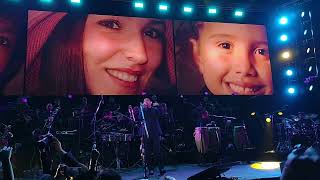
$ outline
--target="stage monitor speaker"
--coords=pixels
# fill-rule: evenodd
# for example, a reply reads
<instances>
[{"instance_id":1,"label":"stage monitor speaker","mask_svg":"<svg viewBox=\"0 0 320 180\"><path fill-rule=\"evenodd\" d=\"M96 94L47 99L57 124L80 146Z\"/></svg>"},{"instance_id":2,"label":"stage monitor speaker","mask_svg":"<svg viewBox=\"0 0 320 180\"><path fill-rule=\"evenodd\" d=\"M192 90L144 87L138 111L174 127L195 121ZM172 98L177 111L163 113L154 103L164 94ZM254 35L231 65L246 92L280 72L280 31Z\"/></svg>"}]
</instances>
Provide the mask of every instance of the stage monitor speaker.
<instances>
[{"instance_id":1,"label":"stage monitor speaker","mask_svg":"<svg viewBox=\"0 0 320 180\"><path fill-rule=\"evenodd\" d=\"M218 168L214 166L212 167L211 167L192 176L187 179L190 180L214 180L220 178L221 176L220 174L223 172L227 171L230 168L226 168L222 169L223 168L218 169Z\"/></svg>"}]
</instances>

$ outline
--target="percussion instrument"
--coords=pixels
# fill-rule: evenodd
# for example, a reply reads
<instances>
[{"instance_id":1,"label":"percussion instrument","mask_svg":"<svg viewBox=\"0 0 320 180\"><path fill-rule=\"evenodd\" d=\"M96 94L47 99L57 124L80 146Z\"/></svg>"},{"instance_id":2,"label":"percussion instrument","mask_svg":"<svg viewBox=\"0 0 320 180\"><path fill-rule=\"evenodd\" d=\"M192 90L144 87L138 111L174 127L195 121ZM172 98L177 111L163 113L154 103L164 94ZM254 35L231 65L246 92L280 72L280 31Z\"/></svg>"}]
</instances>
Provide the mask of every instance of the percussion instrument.
<instances>
[{"instance_id":1,"label":"percussion instrument","mask_svg":"<svg viewBox=\"0 0 320 180\"><path fill-rule=\"evenodd\" d=\"M207 152L209 143L209 139L208 128L206 127L196 127L194 132L194 136L198 152L202 154L205 154Z\"/></svg>"},{"instance_id":2,"label":"percussion instrument","mask_svg":"<svg viewBox=\"0 0 320 180\"><path fill-rule=\"evenodd\" d=\"M242 151L249 146L249 140L247 134L247 132L245 126L234 126L233 136L234 138L234 143L238 151Z\"/></svg>"}]
</instances>

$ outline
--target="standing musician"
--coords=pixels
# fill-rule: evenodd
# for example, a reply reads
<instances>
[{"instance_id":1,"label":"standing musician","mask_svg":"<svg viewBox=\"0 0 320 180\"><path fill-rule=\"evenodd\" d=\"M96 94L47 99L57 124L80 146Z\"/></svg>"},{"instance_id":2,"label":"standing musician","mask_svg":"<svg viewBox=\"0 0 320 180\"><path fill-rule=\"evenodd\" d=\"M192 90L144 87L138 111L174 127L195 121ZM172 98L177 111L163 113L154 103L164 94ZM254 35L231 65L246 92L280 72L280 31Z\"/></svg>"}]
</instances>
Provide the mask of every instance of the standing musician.
<instances>
[{"instance_id":1,"label":"standing musician","mask_svg":"<svg viewBox=\"0 0 320 180\"><path fill-rule=\"evenodd\" d=\"M158 109L159 104L157 103L153 103L150 98L144 98L144 100L141 109L140 115L141 119L143 119L146 125L142 125L143 130L142 141L144 149L144 153L147 168L149 169L149 175L153 175L155 173L153 172L155 163L152 162L151 157L152 153L154 155L154 159L158 164L161 177L166 172L163 168L163 166L160 149L160 137L162 134L162 132L159 121L160 113Z\"/></svg>"}]
</instances>

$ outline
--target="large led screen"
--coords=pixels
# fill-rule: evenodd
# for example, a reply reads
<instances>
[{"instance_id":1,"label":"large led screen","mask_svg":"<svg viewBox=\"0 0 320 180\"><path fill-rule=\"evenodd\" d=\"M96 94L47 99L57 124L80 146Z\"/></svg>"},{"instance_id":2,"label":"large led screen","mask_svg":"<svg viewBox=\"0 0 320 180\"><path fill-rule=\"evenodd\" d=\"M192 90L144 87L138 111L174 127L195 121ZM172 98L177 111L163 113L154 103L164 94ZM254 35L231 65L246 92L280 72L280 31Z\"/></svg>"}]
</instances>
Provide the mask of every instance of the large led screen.
<instances>
[{"instance_id":1,"label":"large led screen","mask_svg":"<svg viewBox=\"0 0 320 180\"><path fill-rule=\"evenodd\" d=\"M71 14L60 12L28 11L28 41L26 65L26 95L64 95L68 94L117 95L135 95L144 93L155 94L174 94L176 89L173 45L173 33L172 22L168 20L91 14L87 15Z\"/></svg>"},{"instance_id":2,"label":"large led screen","mask_svg":"<svg viewBox=\"0 0 320 180\"><path fill-rule=\"evenodd\" d=\"M5 95L19 95L23 94L24 70L25 55L26 41L26 11L22 10L18 8L2 8L0 12L0 94Z\"/></svg>"},{"instance_id":3,"label":"large led screen","mask_svg":"<svg viewBox=\"0 0 320 180\"><path fill-rule=\"evenodd\" d=\"M177 85L178 91L182 94L196 94L231 95L271 95L273 91L272 75L268 44L267 33L264 25L241 24L229 23L205 22L175 21L174 27L175 37L176 70L177 76Z\"/></svg>"}]
</instances>

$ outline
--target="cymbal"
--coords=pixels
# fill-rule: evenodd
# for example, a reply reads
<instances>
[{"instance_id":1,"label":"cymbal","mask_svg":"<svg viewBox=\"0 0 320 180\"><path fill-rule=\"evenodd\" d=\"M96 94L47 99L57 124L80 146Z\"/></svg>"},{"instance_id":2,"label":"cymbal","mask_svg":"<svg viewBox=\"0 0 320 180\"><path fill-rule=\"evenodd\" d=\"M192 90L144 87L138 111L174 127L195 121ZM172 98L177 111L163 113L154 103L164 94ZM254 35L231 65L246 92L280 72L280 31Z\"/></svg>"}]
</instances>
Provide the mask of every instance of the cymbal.
<instances>
[{"instance_id":1,"label":"cymbal","mask_svg":"<svg viewBox=\"0 0 320 180\"><path fill-rule=\"evenodd\" d=\"M301 118L298 116L294 115L290 115L291 119L295 121L299 121Z\"/></svg>"},{"instance_id":2,"label":"cymbal","mask_svg":"<svg viewBox=\"0 0 320 180\"><path fill-rule=\"evenodd\" d=\"M318 117L318 114L312 114L314 113L310 114L305 114L303 117L303 119L313 119Z\"/></svg>"}]
</instances>

